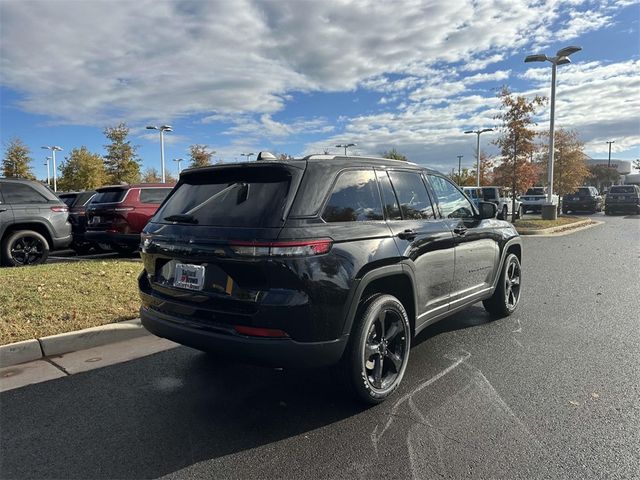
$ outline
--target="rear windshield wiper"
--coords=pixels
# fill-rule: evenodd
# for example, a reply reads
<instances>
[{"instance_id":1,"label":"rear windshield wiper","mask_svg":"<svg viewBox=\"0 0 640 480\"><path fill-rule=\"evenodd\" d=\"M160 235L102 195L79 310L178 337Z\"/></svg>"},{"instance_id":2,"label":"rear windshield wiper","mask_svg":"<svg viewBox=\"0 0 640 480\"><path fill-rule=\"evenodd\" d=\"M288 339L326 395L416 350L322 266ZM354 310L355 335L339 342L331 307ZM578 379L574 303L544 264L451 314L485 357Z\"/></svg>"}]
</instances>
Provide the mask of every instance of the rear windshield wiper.
<instances>
[{"instance_id":1,"label":"rear windshield wiper","mask_svg":"<svg viewBox=\"0 0 640 480\"><path fill-rule=\"evenodd\" d=\"M164 216L164 220L172 222L184 223L191 224L197 224L198 220L192 215L188 214L174 214L176 215L172 215L165 217Z\"/></svg>"}]
</instances>

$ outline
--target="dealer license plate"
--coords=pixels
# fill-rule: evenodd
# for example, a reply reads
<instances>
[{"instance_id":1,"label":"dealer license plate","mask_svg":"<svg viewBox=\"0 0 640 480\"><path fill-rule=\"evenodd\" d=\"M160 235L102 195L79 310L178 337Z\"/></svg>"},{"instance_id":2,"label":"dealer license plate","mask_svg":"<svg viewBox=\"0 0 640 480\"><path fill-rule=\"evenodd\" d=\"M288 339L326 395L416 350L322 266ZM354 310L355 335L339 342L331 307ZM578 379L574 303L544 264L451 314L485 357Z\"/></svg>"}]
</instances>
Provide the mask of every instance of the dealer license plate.
<instances>
[{"instance_id":1,"label":"dealer license plate","mask_svg":"<svg viewBox=\"0 0 640 480\"><path fill-rule=\"evenodd\" d=\"M175 267L174 282L174 286L191 290L202 290L204 285L205 267L200 265L186 264L177 263Z\"/></svg>"}]
</instances>

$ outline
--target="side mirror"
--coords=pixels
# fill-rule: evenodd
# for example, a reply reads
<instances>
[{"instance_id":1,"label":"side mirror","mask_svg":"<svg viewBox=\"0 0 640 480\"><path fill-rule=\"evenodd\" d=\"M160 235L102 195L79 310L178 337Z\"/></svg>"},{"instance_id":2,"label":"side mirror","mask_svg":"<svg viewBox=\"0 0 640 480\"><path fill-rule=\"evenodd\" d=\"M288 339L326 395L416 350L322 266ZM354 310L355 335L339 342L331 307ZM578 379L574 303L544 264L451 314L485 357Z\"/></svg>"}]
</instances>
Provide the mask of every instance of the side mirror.
<instances>
[{"instance_id":1,"label":"side mirror","mask_svg":"<svg viewBox=\"0 0 640 480\"><path fill-rule=\"evenodd\" d=\"M491 202L482 202L484 201L478 203L479 215L480 219L486 219L495 218L497 214L497 205Z\"/></svg>"}]
</instances>

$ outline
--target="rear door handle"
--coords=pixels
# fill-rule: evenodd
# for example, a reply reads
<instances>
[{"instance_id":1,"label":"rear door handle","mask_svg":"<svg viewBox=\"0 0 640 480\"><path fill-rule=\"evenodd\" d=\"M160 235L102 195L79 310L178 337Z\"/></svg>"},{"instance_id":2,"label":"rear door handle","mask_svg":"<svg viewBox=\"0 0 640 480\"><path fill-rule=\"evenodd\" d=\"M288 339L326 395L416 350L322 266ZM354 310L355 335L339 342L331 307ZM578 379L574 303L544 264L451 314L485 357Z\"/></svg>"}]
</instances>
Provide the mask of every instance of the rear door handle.
<instances>
[{"instance_id":1,"label":"rear door handle","mask_svg":"<svg viewBox=\"0 0 640 480\"><path fill-rule=\"evenodd\" d=\"M462 236L466 234L468 228L461 226L454 228L454 233L455 233Z\"/></svg>"},{"instance_id":2,"label":"rear door handle","mask_svg":"<svg viewBox=\"0 0 640 480\"><path fill-rule=\"evenodd\" d=\"M398 237L405 240L413 240L417 236L417 232L414 232L416 231L409 229L404 230L404 231L397 234Z\"/></svg>"}]
</instances>

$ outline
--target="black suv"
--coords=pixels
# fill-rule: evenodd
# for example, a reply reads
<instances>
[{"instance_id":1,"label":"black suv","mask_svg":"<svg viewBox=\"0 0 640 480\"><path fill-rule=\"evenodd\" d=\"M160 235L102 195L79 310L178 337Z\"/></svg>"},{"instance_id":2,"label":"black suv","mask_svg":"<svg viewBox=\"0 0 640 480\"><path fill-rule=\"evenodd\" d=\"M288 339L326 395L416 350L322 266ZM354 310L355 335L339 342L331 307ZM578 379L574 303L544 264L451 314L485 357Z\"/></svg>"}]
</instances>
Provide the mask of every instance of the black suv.
<instances>
[{"instance_id":1,"label":"black suv","mask_svg":"<svg viewBox=\"0 0 640 480\"><path fill-rule=\"evenodd\" d=\"M100 250L98 244L88 241L85 236L87 227L87 222L86 209L91 200L96 196L97 192L90 190L91 191L71 192L60 193L58 196L69 208L69 220L72 226L73 241L70 247L80 255L90 253L91 250Z\"/></svg>"},{"instance_id":2,"label":"black suv","mask_svg":"<svg viewBox=\"0 0 640 480\"><path fill-rule=\"evenodd\" d=\"M156 335L227 358L277 366L318 366L335 364L358 396L371 404L380 402L396 389L405 372L412 338L428 325L481 300L489 312L509 316L519 302L522 243L512 224L495 219L495 204L480 202L477 209L455 184L437 172L401 160L317 155L285 162L261 161L184 170L176 187L144 229L141 248L144 269L139 279L142 324Z\"/></svg>"},{"instance_id":3,"label":"black suv","mask_svg":"<svg viewBox=\"0 0 640 480\"><path fill-rule=\"evenodd\" d=\"M595 187L589 186L578 188L574 193L570 194L564 195L562 201L562 211L565 215L570 211L576 212L579 211L587 211L591 213L595 213L598 211L602 211L603 205L603 200Z\"/></svg>"},{"instance_id":4,"label":"black suv","mask_svg":"<svg viewBox=\"0 0 640 480\"><path fill-rule=\"evenodd\" d=\"M610 215L617 212L628 212L640 214L640 186L631 184L632 185L615 185L610 188L606 196L605 207L605 214Z\"/></svg>"},{"instance_id":5,"label":"black suv","mask_svg":"<svg viewBox=\"0 0 640 480\"><path fill-rule=\"evenodd\" d=\"M50 250L67 247L72 241L71 225L68 220L68 208L48 187L36 181L14 178L0 178L0 261L5 266L15 266L39 264L45 262Z\"/></svg>"}]
</instances>

